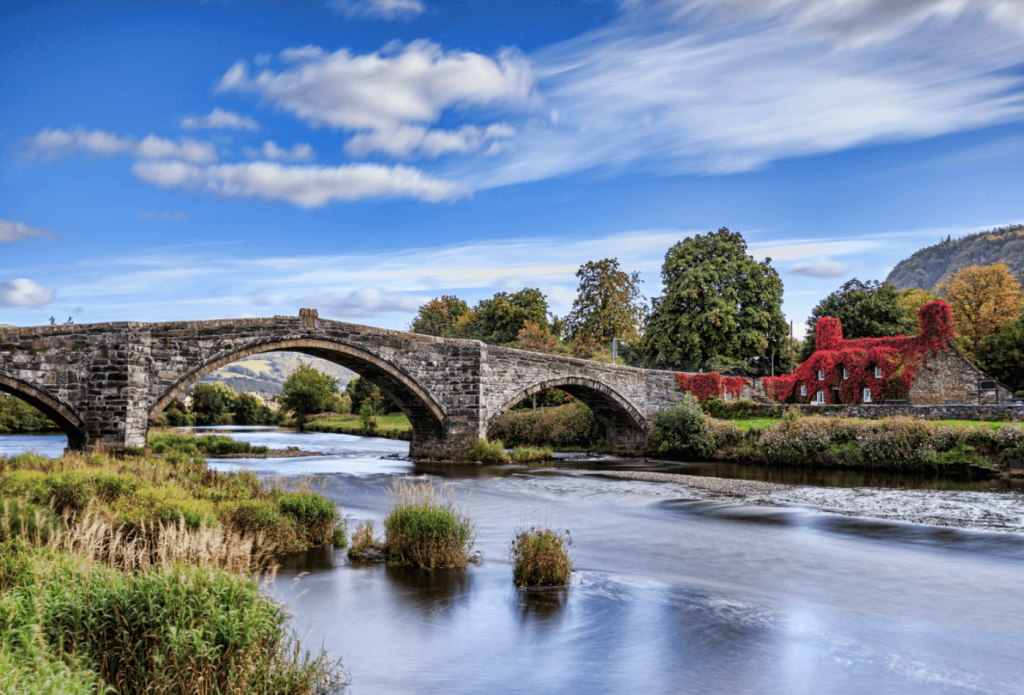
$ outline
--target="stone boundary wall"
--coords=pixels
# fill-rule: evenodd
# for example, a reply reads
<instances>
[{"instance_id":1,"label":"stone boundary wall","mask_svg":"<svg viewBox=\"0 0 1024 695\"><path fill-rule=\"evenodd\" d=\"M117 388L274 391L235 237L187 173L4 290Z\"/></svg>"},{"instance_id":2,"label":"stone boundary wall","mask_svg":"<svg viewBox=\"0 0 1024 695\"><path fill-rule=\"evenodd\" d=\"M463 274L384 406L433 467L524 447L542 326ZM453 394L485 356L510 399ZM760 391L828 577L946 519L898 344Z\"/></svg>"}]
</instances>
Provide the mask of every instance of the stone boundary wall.
<instances>
[{"instance_id":1,"label":"stone boundary wall","mask_svg":"<svg viewBox=\"0 0 1024 695\"><path fill-rule=\"evenodd\" d=\"M1016 405L979 405L975 404L917 405L890 404L864 405L829 405L821 406L809 404L781 404L766 406L779 409L779 418L789 408L798 408L804 416L816 414L826 416L876 419L886 417L908 416L923 419L936 420L1012 421L1019 422L1024 421L1024 404Z\"/></svg>"}]
</instances>

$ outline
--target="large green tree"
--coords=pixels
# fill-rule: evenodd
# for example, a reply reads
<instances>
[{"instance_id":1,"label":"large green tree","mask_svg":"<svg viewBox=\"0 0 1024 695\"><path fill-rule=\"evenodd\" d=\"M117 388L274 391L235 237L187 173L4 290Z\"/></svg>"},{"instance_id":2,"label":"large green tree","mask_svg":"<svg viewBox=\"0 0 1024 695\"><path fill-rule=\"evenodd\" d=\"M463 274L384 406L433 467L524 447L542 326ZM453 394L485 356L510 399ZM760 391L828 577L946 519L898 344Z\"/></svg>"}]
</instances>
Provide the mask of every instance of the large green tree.
<instances>
[{"instance_id":1,"label":"large green tree","mask_svg":"<svg viewBox=\"0 0 1024 695\"><path fill-rule=\"evenodd\" d=\"M976 349L979 366L990 375L1007 385L1016 392L1024 389L1024 312L1015 319L1005 324L997 331L984 337Z\"/></svg>"},{"instance_id":2,"label":"large green tree","mask_svg":"<svg viewBox=\"0 0 1024 695\"><path fill-rule=\"evenodd\" d=\"M301 421L310 415L324 411L328 398L333 394L337 394L337 379L314 368L311 364L300 362L295 369L285 380L282 387L282 394L279 401L282 407L295 413Z\"/></svg>"},{"instance_id":3,"label":"large green tree","mask_svg":"<svg viewBox=\"0 0 1024 695\"><path fill-rule=\"evenodd\" d=\"M788 327L781 311L782 283L769 258L759 262L746 253L746 244L741 234L722 229L682 240L669 249L661 269L665 294L652 300L652 308L642 343L648 361L685 369L703 368L706 364L742 361L750 370L762 372L771 368L764 356L780 351L788 332Z\"/></svg>"},{"instance_id":4,"label":"large green tree","mask_svg":"<svg viewBox=\"0 0 1024 695\"><path fill-rule=\"evenodd\" d=\"M801 362L813 354L816 335L815 327L819 318L828 317L840 319L844 338L850 339L876 337L903 334L914 335L919 331L916 314L912 315L904 305L902 293L893 285L876 281L862 282L855 278L845 283L818 303L807 320L808 329L801 352Z\"/></svg>"},{"instance_id":5,"label":"large green tree","mask_svg":"<svg viewBox=\"0 0 1024 695\"><path fill-rule=\"evenodd\" d=\"M548 320L548 306L545 295L538 289L525 288L515 293L499 292L490 299L480 301L474 309L476 324L475 328L476 336L483 341L495 344L510 344L517 340L518 334L524 327L526 322L534 323L546 330L550 330L551 326Z\"/></svg>"},{"instance_id":6,"label":"large green tree","mask_svg":"<svg viewBox=\"0 0 1024 695\"><path fill-rule=\"evenodd\" d=\"M576 274L580 281L578 292L571 311L563 320L564 330L568 339L574 341L583 341L605 345L617 337L632 343L639 340L647 308L636 301L643 299L639 291L639 272L628 273L620 269L617 258L588 262L580 267Z\"/></svg>"},{"instance_id":7,"label":"large green tree","mask_svg":"<svg viewBox=\"0 0 1024 695\"><path fill-rule=\"evenodd\" d=\"M216 383L197 383L192 390L192 411L195 415L197 424L203 425L216 424L230 410L234 408L237 396L236 392L230 387L224 384Z\"/></svg>"},{"instance_id":8,"label":"large green tree","mask_svg":"<svg viewBox=\"0 0 1024 695\"><path fill-rule=\"evenodd\" d=\"M357 377L349 382L344 393L350 397L353 412L358 412L362 403L367 402L372 406L376 414L383 414L387 412L400 412L398 405L377 386L363 377Z\"/></svg>"}]
</instances>

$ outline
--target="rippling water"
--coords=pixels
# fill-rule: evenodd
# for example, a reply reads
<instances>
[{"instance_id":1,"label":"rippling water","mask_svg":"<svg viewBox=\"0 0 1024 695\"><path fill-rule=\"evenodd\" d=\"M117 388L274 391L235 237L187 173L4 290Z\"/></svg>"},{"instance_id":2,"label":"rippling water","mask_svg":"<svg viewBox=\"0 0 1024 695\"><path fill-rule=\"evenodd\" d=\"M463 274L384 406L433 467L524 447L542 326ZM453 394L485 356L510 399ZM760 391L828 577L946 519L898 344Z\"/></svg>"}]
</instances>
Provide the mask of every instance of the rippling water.
<instances>
[{"instance_id":1,"label":"rippling water","mask_svg":"<svg viewBox=\"0 0 1024 695\"><path fill-rule=\"evenodd\" d=\"M242 430L233 436L277 448L293 446L332 452L325 457L212 461L210 465L227 470L243 466L272 477L312 472L326 475L327 493L354 522L371 518L379 528L388 503L384 490L395 476L416 475L452 482L476 522L482 561L464 570L423 571L349 564L343 551L322 551L294 561L269 590L292 609L295 627L307 643L342 655L353 676L348 693L900 693L1024 693L1024 590L1024 535L893 522L856 513L823 513L816 507L716 496L681 484L641 482L548 468L427 468L386 456L406 452L407 443L336 435ZM516 528L536 521L571 530L577 572L570 588L528 591L514 589L504 552ZM972 492L981 508L1016 502L1019 492ZM939 508L952 493L887 490L886 495L926 496ZM574 464L592 469L602 462Z\"/></svg>"}]
</instances>

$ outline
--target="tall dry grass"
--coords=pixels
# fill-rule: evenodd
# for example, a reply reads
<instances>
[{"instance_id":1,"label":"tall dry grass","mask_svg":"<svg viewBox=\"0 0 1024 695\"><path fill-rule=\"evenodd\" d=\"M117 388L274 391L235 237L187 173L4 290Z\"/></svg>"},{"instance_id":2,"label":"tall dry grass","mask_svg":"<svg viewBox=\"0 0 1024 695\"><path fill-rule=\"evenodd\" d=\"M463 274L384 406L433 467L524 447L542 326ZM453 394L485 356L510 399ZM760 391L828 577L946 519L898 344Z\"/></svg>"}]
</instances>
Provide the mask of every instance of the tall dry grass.
<instances>
[{"instance_id":1,"label":"tall dry grass","mask_svg":"<svg viewBox=\"0 0 1024 695\"><path fill-rule=\"evenodd\" d=\"M461 504L451 484L435 484L428 480L395 479L388 493L391 509L384 521L386 534L385 543L389 560L394 563L424 568L464 567L473 560L472 549L475 533L475 526L469 517L463 514Z\"/></svg>"}]
</instances>

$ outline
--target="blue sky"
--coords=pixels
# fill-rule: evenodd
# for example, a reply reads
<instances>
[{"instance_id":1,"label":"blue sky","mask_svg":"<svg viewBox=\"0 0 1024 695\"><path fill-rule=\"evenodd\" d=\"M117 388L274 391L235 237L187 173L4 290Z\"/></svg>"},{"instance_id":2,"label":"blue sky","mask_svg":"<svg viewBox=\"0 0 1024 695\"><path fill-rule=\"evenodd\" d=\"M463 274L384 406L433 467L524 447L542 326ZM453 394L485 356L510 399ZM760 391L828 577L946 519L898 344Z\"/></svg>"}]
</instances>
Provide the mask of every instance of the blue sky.
<instances>
[{"instance_id":1,"label":"blue sky","mask_svg":"<svg viewBox=\"0 0 1024 695\"><path fill-rule=\"evenodd\" d=\"M899 260L941 239L1024 220L1024 5L1015 0L689 0L541 3L408 0L346 0L306 2L5 2L0 9L0 323L139 321L291 315L308 306L333 319L393 328L406 328L420 303L450 293L473 303L501 291L540 287L557 315L569 312L580 264L615 256L626 270L640 270L648 298L660 293L660 266L669 245L723 226L743 233L754 257L769 256L784 281L786 316L800 324L819 300L849 278L882 279Z\"/></svg>"}]
</instances>

